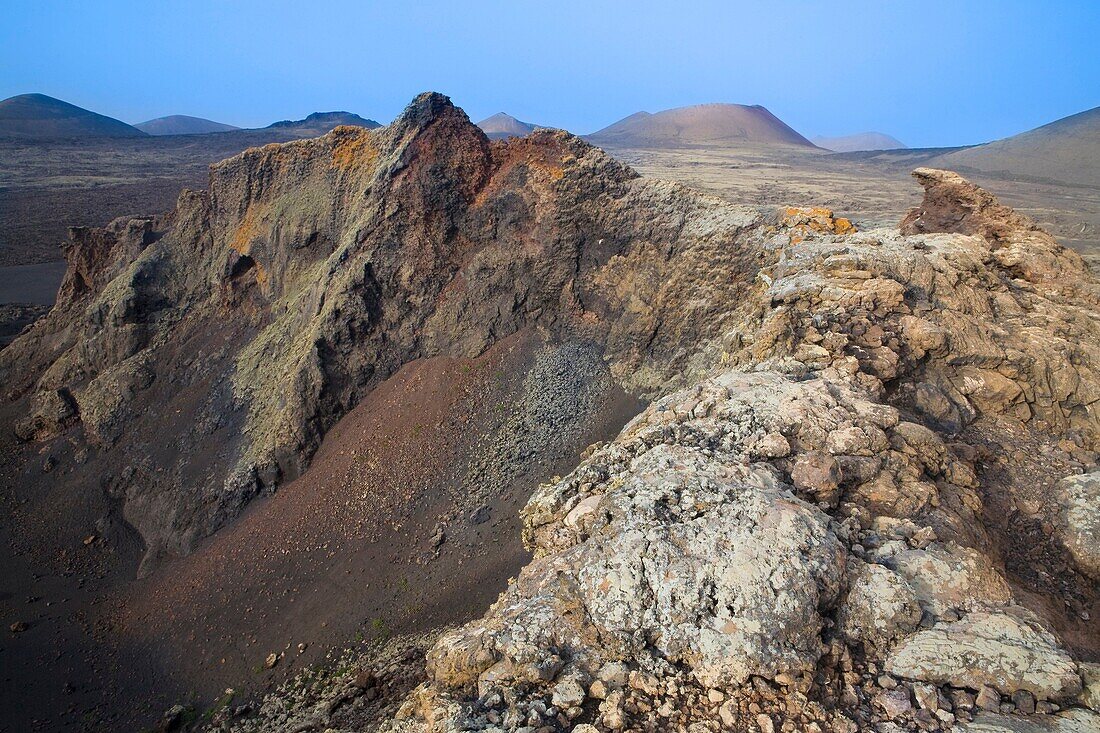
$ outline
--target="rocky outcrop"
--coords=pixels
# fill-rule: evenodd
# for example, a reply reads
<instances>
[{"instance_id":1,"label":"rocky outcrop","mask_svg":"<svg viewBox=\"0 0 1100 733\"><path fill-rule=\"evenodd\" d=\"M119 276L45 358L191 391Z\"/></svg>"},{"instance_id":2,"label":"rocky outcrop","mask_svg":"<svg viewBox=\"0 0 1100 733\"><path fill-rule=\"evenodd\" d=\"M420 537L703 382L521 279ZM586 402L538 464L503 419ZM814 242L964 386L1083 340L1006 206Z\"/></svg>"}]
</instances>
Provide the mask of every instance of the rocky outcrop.
<instances>
[{"instance_id":1,"label":"rocky outcrop","mask_svg":"<svg viewBox=\"0 0 1100 733\"><path fill-rule=\"evenodd\" d=\"M93 450L83 473L92 492L107 486L147 545L145 570L182 553L234 516L253 497L301 474L326 431L376 385L409 360L436 355L472 356L523 327L603 343L615 374L634 391L653 392L698 373L702 363L691 343L710 341L731 316L726 305L753 287L762 252L736 243L742 232L761 226L757 214L664 182L645 181L597 149L564 132L542 131L520 140L493 143L442 95L424 94L386 129L339 128L321 138L253 149L212 167L208 192L184 192L175 211L164 217L116 222L102 230L76 229L67 252L70 267L56 308L0 355L0 374L19 421L33 409L31 439L50 439L62 431ZM61 421L41 412L42 394L70 393L75 413Z\"/></svg>"},{"instance_id":2,"label":"rocky outcrop","mask_svg":"<svg viewBox=\"0 0 1100 733\"><path fill-rule=\"evenodd\" d=\"M222 526L252 498L302 471L327 429L402 363L432 354L471 356L521 328L599 343L616 379L654 402L611 443L591 447L575 471L540 487L523 512L524 540L535 557L483 617L441 635L427 654L426 680L385 713L384 727L415 730L821 730L947 730L953 725L1031 725L1052 730L1095 723L1090 678L1078 664L1100 652L1094 619L1100 598L1088 555L1090 488L1100 441L1100 287L1081 261L1029 220L953 173L918 170L926 199L897 229L860 230L820 208L759 214L663 182L646 180L567 133L540 130L522 139L492 143L442 96L418 97L394 124L377 130L339 128L321 138L252 150L213 167L209 192L184 194L172 215L76 234L66 291L53 312L0 354L0 369L22 440L68 442L87 450L87 490L110 492L147 543L147 570ZM308 721L275 700L251 730L307 730L341 725L334 711L359 696L344 678L309 698ZM404 670L400 694L419 676Z\"/></svg>"},{"instance_id":3,"label":"rocky outcrop","mask_svg":"<svg viewBox=\"0 0 1100 733\"><path fill-rule=\"evenodd\" d=\"M684 363L702 367L707 376L658 398L611 443L593 447L570 475L542 486L523 510L524 540L535 557L482 618L443 634L427 654L427 681L411 693L385 730L753 730L1088 730L1100 726L1087 658L1100 651L1094 621L1100 593L1070 548L1066 506L1089 507L1092 499L1063 500L1088 482L1098 446L1097 369L1100 365L1097 283L1076 257L1031 223L953 173L920 171L927 197L920 210L925 232L853 231L811 211L766 217L740 241L767 254L755 284L726 305L731 315L712 339L697 339Z\"/></svg>"},{"instance_id":4,"label":"rocky outcrop","mask_svg":"<svg viewBox=\"0 0 1100 733\"><path fill-rule=\"evenodd\" d=\"M887 661L886 669L896 676L973 689L989 686L1008 697L1022 690L1041 700L1066 700L1081 692L1081 680L1075 663L1037 619L1019 613L974 611L959 621L944 624L916 633L899 644Z\"/></svg>"},{"instance_id":5,"label":"rocky outcrop","mask_svg":"<svg viewBox=\"0 0 1100 733\"><path fill-rule=\"evenodd\" d=\"M1022 717L991 713L982 713L972 722L957 726L960 733L1090 733L1097 728L1097 715L1086 710L1074 709L1055 715Z\"/></svg>"},{"instance_id":6,"label":"rocky outcrop","mask_svg":"<svg viewBox=\"0 0 1100 733\"><path fill-rule=\"evenodd\" d=\"M1055 497L1058 503L1057 529L1059 537L1080 569L1095 580L1100 580L1100 473L1095 471L1084 475L1067 477L1058 483Z\"/></svg>"}]
</instances>

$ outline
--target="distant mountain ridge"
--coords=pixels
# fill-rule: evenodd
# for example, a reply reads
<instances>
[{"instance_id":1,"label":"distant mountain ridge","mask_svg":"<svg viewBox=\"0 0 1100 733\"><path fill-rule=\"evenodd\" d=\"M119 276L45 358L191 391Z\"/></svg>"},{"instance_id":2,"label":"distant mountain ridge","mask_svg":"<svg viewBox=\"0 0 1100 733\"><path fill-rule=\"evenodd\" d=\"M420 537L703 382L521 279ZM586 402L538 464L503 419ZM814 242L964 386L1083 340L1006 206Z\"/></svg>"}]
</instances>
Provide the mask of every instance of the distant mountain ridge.
<instances>
[{"instance_id":1,"label":"distant mountain ridge","mask_svg":"<svg viewBox=\"0 0 1100 733\"><path fill-rule=\"evenodd\" d=\"M241 128L234 126L202 118L185 115L171 115L150 120L134 125L137 129L151 135L179 135L202 134L233 131Z\"/></svg>"},{"instance_id":2,"label":"distant mountain ridge","mask_svg":"<svg viewBox=\"0 0 1100 733\"><path fill-rule=\"evenodd\" d=\"M356 114L344 111L332 111L330 112L315 112L300 120L285 120L273 123L262 129L283 130L292 130L296 132L312 132L318 135L326 133L336 127L345 125L362 127L372 129L383 126L373 119L364 118Z\"/></svg>"},{"instance_id":3,"label":"distant mountain ridge","mask_svg":"<svg viewBox=\"0 0 1100 733\"><path fill-rule=\"evenodd\" d=\"M811 140L814 144L825 149L837 152L847 152L906 149L909 147L892 136L879 132L869 131L850 135L832 137L816 136Z\"/></svg>"},{"instance_id":4,"label":"distant mountain ridge","mask_svg":"<svg viewBox=\"0 0 1100 733\"><path fill-rule=\"evenodd\" d=\"M478 127L490 138L522 137L536 130L536 125L522 121L504 112L499 112L477 123Z\"/></svg>"},{"instance_id":5,"label":"distant mountain ridge","mask_svg":"<svg viewBox=\"0 0 1100 733\"><path fill-rule=\"evenodd\" d=\"M744 145L784 145L814 148L814 144L762 106L718 103L713 103L665 110L657 113L638 112L585 137L595 144L625 147L678 147Z\"/></svg>"},{"instance_id":6,"label":"distant mountain ridge","mask_svg":"<svg viewBox=\"0 0 1100 733\"><path fill-rule=\"evenodd\" d=\"M930 164L937 166L981 171L987 173L1046 179L1100 188L1100 107L1095 107L1014 136L942 155L932 160Z\"/></svg>"},{"instance_id":7,"label":"distant mountain ridge","mask_svg":"<svg viewBox=\"0 0 1100 733\"><path fill-rule=\"evenodd\" d=\"M30 139L49 139L91 137L141 137L146 135L142 130L114 118L99 114L46 95L34 93L19 95L0 101L0 136Z\"/></svg>"},{"instance_id":8,"label":"distant mountain ridge","mask_svg":"<svg viewBox=\"0 0 1100 733\"><path fill-rule=\"evenodd\" d=\"M174 135L192 135L236 131L241 129L234 126L188 115L172 115L132 125L43 94L32 93L16 96L0 101L0 136L35 140L94 137L136 137ZM381 127L379 122L345 111L314 112L303 119L279 121L257 130L269 130L301 137L320 136L339 126L348 125L371 129Z\"/></svg>"}]
</instances>

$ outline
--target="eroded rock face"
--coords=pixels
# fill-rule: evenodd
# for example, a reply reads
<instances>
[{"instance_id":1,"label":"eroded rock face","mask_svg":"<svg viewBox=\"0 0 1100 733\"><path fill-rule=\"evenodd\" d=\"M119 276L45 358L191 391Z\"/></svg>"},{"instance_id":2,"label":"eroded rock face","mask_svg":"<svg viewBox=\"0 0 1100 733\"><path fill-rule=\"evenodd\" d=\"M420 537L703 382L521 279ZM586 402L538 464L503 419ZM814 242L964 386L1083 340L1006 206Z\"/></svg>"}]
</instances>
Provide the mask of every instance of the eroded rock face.
<instances>
[{"instance_id":1,"label":"eroded rock face","mask_svg":"<svg viewBox=\"0 0 1100 733\"><path fill-rule=\"evenodd\" d=\"M863 563L850 576L849 592L838 619L841 631L850 642L864 644L876 649L888 649L894 640L901 636L906 636L917 628L922 618L922 610L915 591L903 577L882 565L874 563Z\"/></svg>"},{"instance_id":2,"label":"eroded rock face","mask_svg":"<svg viewBox=\"0 0 1100 733\"><path fill-rule=\"evenodd\" d=\"M991 491L998 506L1018 499L1051 522L1062 513L1054 494L983 468L990 451L1018 453L1017 439L1058 447L1059 465L1086 468L1097 458L1097 283L1078 260L1028 220L952 173L919 170L926 203L903 224L907 234L882 230L841 235L822 227L783 228L788 211L760 228L761 247L772 254L754 303L738 303L736 324L697 349L715 358L711 377L656 401L612 442L593 451L571 475L539 489L524 511L525 540L536 557L483 618L443 636L428 656L429 681L411 695L394 726L458 731L498 721L505 728L594 724L598 730L758 730L788 727L828 730L944 729L973 720L974 731L1000 723L977 712L991 708L1011 724L1061 731L1095 723L1094 713L1074 706L1085 692L1077 663L1055 632L1078 622L1048 615L1023 576L1005 574L1001 552L1023 553L986 506ZM1095 583L1059 562L1067 599L1096 598ZM1040 462L1019 456L1015 465L1034 474ZM1078 476L1063 483L1063 492L1090 480ZM1044 552L1066 554L1048 537ZM1097 634L1071 626L1094 644ZM1061 474L1040 479L1052 488Z\"/></svg>"},{"instance_id":3,"label":"eroded rock face","mask_svg":"<svg viewBox=\"0 0 1100 733\"><path fill-rule=\"evenodd\" d=\"M1059 504L1058 527L1059 537L1080 569L1094 579L1100 581L1100 472L1092 472L1084 475L1067 477L1058 483L1056 498Z\"/></svg>"},{"instance_id":4,"label":"eroded rock face","mask_svg":"<svg viewBox=\"0 0 1100 733\"><path fill-rule=\"evenodd\" d=\"M1066 712L1047 716L1034 716L1026 718L993 713L981 713L973 722L961 724L957 729L962 733L1091 733L1100 727L1100 715L1092 711L1081 709L1073 709Z\"/></svg>"},{"instance_id":5,"label":"eroded rock face","mask_svg":"<svg viewBox=\"0 0 1100 733\"><path fill-rule=\"evenodd\" d=\"M978 611L969 614L960 621L938 625L932 629L921 631L902 641L888 658L886 669L896 676L973 689L987 685L1008 696L1025 689L1041 700L1062 700L1073 697L1082 690L1076 664L1038 620L1023 613Z\"/></svg>"},{"instance_id":6,"label":"eroded rock face","mask_svg":"<svg viewBox=\"0 0 1100 733\"><path fill-rule=\"evenodd\" d=\"M451 647L441 643L428 661L441 684L457 686L486 674L499 683L529 681L545 660L520 663L523 649L552 648L585 675L593 676L607 659L640 661L656 654L670 662L688 665L699 684L714 688L745 682L751 676L800 675L811 672L818 656L819 609L831 607L839 593L845 554L824 513L794 496L769 466L748 467L699 451L699 444L664 442L658 413L651 410L630 428L637 437L624 457L622 445L594 454L584 468L607 476L589 487L571 482L542 490L526 510L527 531L541 556L501 600L488 626L466 630L467 638ZM713 396L740 393L746 407L757 392L777 386L745 376L743 381L719 382L702 387ZM749 449L733 443L744 436L706 435L708 422L700 411L698 442L727 443L728 449ZM658 403L657 411L699 404L697 390ZM615 472L615 466L628 458L630 470ZM738 409L719 401L715 410Z\"/></svg>"},{"instance_id":7,"label":"eroded rock face","mask_svg":"<svg viewBox=\"0 0 1100 733\"><path fill-rule=\"evenodd\" d=\"M190 551L196 541L229 521L258 492L271 490L302 472L326 431L380 382L409 360L436 355L472 356L523 328L603 343L615 374L634 391L654 392L691 379L705 364L687 344L711 340L733 316L725 305L750 288L764 256L759 248L736 244L762 224L757 214L661 181L645 181L597 149L564 132L542 131L521 140L492 143L442 95L424 94L386 129L339 128L320 138L254 149L212 166L209 191L183 193L174 212L161 218L116 221L105 229L74 229L65 284L53 312L0 354L0 379L9 398L42 404L42 396L62 391L72 396L75 414L59 417L37 410L23 436L47 439L68 428L98 451L115 451L111 464L130 466L120 474L96 476L95 452L86 469L89 486L107 485L148 547L144 569Z\"/></svg>"},{"instance_id":8,"label":"eroded rock face","mask_svg":"<svg viewBox=\"0 0 1100 733\"><path fill-rule=\"evenodd\" d=\"M599 342L616 378L655 401L610 444L594 447L571 474L540 487L523 512L524 538L535 558L484 617L442 635L427 654L427 680L410 693L387 726L406 730L565 729L591 724L598 730L936 730L971 721L979 710L1039 714L1042 727L1091 724L1077 658L1100 651L1094 619L1100 593L1072 538L1092 525L1063 511L1059 492L1087 485L1100 447L1100 288L1080 261L1029 220L953 173L918 170L926 201L896 229L860 231L825 210L782 210L766 217L668 183L646 180L571 135L543 130L521 139L491 144L448 99L420 96L392 126L373 131L340 128L321 138L252 150L213 167L209 192L184 194L172 215L75 233L65 291L54 311L0 354L2 384L25 410L24 440L80 440L126 470L102 479L148 544L147 566L182 552L233 517L255 495L300 472L326 430L379 382L409 359L438 354L472 355L523 327ZM332 699L310 701L308 728L337 727L335 711L355 685L335 684ZM272 704L273 717L244 724L250 730L306 730L296 711Z\"/></svg>"}]
</instances>

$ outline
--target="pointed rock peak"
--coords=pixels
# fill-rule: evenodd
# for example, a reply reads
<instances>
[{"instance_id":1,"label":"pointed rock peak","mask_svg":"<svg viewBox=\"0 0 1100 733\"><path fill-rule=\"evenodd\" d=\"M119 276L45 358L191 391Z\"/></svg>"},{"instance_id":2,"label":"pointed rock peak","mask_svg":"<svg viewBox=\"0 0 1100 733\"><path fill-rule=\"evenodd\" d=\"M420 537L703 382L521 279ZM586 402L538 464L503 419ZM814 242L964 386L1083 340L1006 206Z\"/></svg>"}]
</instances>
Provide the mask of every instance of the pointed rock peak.
<instances>
[{"instance_id":1,"label":"pointed rock peak","mask_svg":"<svg viewBox=\"0 0 1100 733\"><path fill-rule=\"evenodd\" d=\"M1029 218L1000 203L993 194L951 171L928 168L917 168L912 174L925 190L923 200L920 206L910 210L899 226L903 234L914 234L938 232L969 234L977 234L991 240L1003 239L1013 231L1038 229L1037 225Z\"/></svg>"},{"instance_id":2,"label":"pointed rock peak","mask_svg":"<svg viewBox=\"0 0 1100 733\"><path fill-rule=\"evenodd\" d=\"M442 118L458 115L468 124L472 125L464 112L453 104L450 98L445 95L435 92L423 92L413 99L394 123L395 128L423 128Z\"/></svg>"}]
</instances>

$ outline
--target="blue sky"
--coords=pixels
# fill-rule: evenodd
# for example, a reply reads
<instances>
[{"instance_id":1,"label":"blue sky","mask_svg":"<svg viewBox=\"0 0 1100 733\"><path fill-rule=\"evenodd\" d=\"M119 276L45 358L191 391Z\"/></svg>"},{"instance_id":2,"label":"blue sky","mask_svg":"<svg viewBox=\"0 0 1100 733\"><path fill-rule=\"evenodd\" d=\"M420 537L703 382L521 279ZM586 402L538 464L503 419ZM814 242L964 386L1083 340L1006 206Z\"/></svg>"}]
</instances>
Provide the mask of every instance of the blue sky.
<instances>
[{"instance_id":1,"label":"blue sky","mask_svg":"<svg viewBox=\"0 0 1100 733\"><path fill-rule=\"evenodd\" d=\"M406 2L110 1L3 0L0 27L0 97L39 91L132 123L174 113L197 115L242 126L258 126L320 110L346 109L388 123L417 92L431 89L448 94L476 120L502 110L529 121L588 133L633 112L717 101L764 105L806 136L875 130L892 134L913 146L970 144L1007 136L1100 104L1100 0L1053 2L890 2L614 2L559 0L496 2Z\"/></svg>"}]
</instances>

